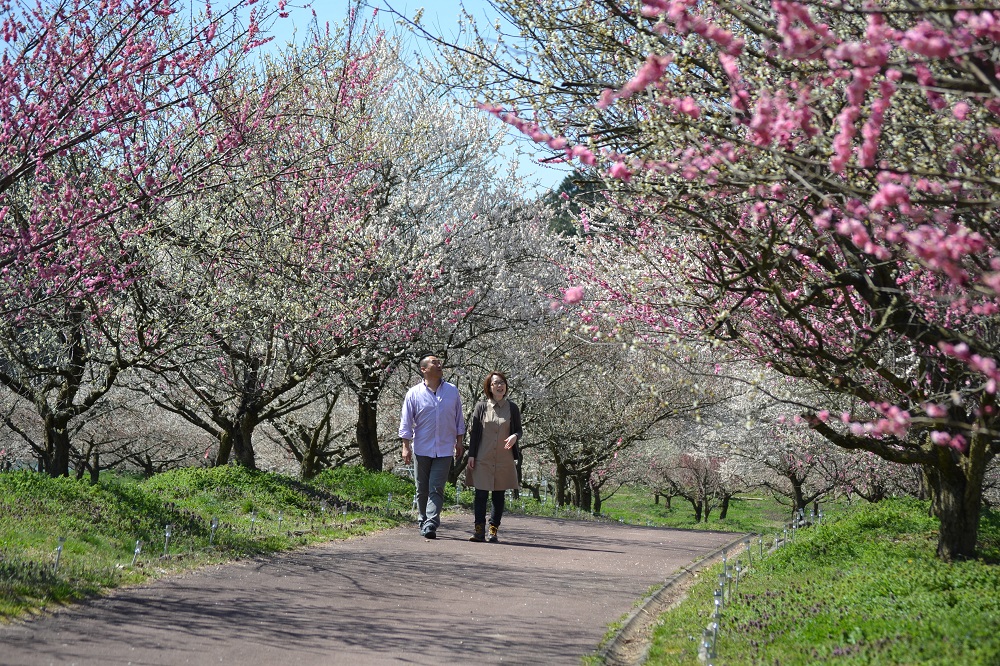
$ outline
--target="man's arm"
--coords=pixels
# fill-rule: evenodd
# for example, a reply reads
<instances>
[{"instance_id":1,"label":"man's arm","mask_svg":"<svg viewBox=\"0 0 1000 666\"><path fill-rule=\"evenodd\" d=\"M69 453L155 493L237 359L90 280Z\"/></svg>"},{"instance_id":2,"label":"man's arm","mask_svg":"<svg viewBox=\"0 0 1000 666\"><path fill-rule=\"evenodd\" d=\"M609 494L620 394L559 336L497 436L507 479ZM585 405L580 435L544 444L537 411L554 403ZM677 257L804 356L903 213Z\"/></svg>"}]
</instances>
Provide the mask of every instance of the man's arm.
<instances>
[{"instance_id":1,"label":"man's arm","mask_svg":"<svg viewBox=\"0 0 1000 666\"><path fill-rule=\"evenodd\" d=\"M408 392L402 403L400 423L398 434L402 442L402 457L405 464L409 464L412 458L412 442L414 434L413 413L410 402L410 393Z\"/></svg>"}]
</instances>

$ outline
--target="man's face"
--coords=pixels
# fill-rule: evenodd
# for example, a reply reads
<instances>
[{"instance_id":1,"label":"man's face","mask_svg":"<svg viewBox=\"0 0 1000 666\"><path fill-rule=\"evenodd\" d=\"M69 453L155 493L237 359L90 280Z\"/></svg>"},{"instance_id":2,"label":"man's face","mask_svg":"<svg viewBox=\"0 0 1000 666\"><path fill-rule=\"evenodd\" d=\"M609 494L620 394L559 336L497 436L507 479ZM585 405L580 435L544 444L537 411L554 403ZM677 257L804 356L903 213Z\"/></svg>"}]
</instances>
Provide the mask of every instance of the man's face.
<instances>
[{"instance_id":1,"label":"man's face","mask_svg":"<svg viewBox=\"0 0 1000 666\"><path fill-rule=\"evenodd\" d=\"M430 379L440 379L442 376L442 361L434 356L429 356L421 360L420 370L425 380Z\"/></svg>"}]
</instances>

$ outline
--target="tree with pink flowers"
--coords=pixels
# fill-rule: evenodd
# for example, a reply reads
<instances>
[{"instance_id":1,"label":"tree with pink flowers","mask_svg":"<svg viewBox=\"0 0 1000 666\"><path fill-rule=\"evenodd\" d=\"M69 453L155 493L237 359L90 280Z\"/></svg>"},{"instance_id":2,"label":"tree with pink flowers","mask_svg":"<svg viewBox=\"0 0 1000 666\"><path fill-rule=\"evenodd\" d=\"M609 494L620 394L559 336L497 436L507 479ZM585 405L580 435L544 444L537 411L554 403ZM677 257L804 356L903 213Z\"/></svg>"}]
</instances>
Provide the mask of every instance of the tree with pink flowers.
<instances>
[{"instance_id":1,"label":"tree with pink flowers","mask_svg":"<svg viewBox=\"0 0 1000 666\"><path fill-rule=\"evenodd\" d=\"M50 475L68 475L71 423L96 405L126 371L154 355L163 343L163 323L136 286L146 266L140 243L168 202L214 187L240 157L247 131L264 121L257 106L249 106L232 87L233 78L262 40L262 24L271 15L267 5L194 8L172 0L60 0L0 2L0 272L0 383L36 410L45 436L36 451Z\"/></svg>"},{"instance_id":2,"label":"tree with pink flowers","mask_svg":"<svg viewBox=\"0 0 1000 666\"><path fill-rule=\"evenodd\" d=\"M614 313L614 333L658 344L684 339L726 346L732 353L824 388L835 399L798 404L794 417L842 448L865 451L923 469L940 526L938 553L944 559L974 557L986 466L1000 451L996 395L999 372L996 329L1000 282L999 217L1000 87L997 77L1000 12L990 7L910 2L756 2L661 0L591 2L500 0L497 4L516 31L478 49L480 69L469 67L469 56L450 51L456 76L478 91L486 109L549 149L554 159L573 160L599 171L618 191L615 222L591 230L605 235L591 244L590 264L574 272L585 291L581 311Z\"/></svg>"}]
</instances>

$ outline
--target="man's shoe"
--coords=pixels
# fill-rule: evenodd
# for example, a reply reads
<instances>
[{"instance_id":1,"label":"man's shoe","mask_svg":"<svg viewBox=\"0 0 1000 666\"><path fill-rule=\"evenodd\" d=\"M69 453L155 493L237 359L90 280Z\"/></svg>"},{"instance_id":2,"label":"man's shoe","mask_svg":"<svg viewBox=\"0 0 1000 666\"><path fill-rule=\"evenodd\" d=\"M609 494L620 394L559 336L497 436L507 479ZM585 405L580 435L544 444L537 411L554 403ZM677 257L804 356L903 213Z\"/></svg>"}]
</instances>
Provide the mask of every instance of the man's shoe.
<instances>
[{"instance_id":1,"label":"man's shoe","mask_svg":"<svg viewBox=\"0 0 1000 666\"><path fill-rule=\"evenodd\" d=\"M427 539L436 539L436 532L433 530L428 530L424 532L423 531L423 536Z\"/></svg>"},{"instance_id":2,"label":"man's shoe","mask_svg":"<svg viewBox=\"0 0 1000 666\"><path fill-rule=\"evenodd\" d=\"M488 543L498 543L498 527L491 524L489 527L489 535L487 539Z\"/></svg>"}]
</instances>

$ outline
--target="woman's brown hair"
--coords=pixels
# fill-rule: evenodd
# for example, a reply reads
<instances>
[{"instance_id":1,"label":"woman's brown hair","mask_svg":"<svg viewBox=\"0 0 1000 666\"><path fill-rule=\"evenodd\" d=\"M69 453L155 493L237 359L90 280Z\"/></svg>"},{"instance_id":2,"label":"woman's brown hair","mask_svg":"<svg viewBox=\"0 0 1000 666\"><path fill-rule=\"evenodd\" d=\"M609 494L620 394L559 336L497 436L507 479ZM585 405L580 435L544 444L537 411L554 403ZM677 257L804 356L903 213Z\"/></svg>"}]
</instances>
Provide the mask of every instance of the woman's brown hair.
<instances>
[{"instance_id":1,"label":"woman's brown hair","mask_svg":"<svg viewBox=\"0 0 1000 666\"><path fill-rule=\"evenodd\" d=\"M489 398L494 399L491 386L491 383L494 376L500 377L503 381L505 385L507 385L509 391L509 384L505 375L499 371L493 371L487 375L484 381L483 388L485 393Z\"/></svg>"}]
</instances>

